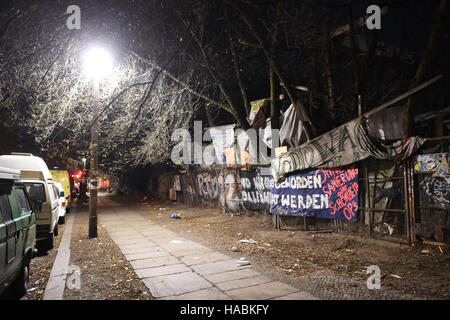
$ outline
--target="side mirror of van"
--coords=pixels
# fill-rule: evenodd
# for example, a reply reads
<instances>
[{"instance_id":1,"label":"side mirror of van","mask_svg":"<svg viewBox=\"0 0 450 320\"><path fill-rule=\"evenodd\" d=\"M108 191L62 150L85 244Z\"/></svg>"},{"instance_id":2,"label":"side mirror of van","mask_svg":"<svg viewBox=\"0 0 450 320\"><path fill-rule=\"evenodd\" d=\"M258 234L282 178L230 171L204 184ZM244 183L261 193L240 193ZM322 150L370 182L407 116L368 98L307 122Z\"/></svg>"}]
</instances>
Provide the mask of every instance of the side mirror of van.
<instances>
[{"instance_id":1,"label":"side mirror of van","mask_svg":"<svg viewBox=\"0 0 450 320\"><path fill-rule=\"evenodd\" d=\"M32 201L32 210L37 213L37 212L41 212L42 208L42 201L38 200L34 200L36 201Z\"/></svg>"}]
</instances>

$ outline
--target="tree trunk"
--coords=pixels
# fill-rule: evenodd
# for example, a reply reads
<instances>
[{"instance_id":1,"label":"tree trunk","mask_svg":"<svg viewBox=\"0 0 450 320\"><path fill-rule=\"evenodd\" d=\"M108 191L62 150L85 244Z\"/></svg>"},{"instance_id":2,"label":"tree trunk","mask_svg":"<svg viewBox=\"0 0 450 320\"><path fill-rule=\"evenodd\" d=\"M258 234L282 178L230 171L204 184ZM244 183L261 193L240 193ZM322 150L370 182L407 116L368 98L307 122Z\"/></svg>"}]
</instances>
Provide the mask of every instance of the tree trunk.
<instances>
[{"instance_id":1,"label":"tree trunk","mask_svg":"<svg viewBox=\"0 0 450 320\"><path fill-rule=\"evenodd\" d=\"M332 73L331 60L331 42L328 35L325 39L324 46L323 54L324 52L325 72L326 81L328 97L330 111L334 110L335 105L334 94L333 77ZM334 115L333 111L330 114Z\"/></svg>"},{"instance_id":2,"label":"tree trunk","mask_svg":"<svg viewBox=\"0 0 450 320\"><path fill-rule=\"evenodd\" d=\"M353 19L352 5L352 1L350 0L347 7L348 13L350 32L350 40L352 56L352 61L354 77L355 84L353 88L353 107L352 111L358 110L358 106L359 96L361 93L361 89L360 68L359 63L358 50L356 46L354 26Z\"/></svg>"},{"instance_id":3,"label":"tree trunk","mask_svg":"<svg viewBox=\"0 0 450 320\"><path fill-rule=\"evenodd\" d=\"M438 10L436 20L431 33L426 50L422 59L420 62L415 75L410 85L410 89L415 87L421 83L425 77L432 62L437 52L440 41L443 35L449 14L450 2L449 0L442 0ZM414 135L414 125L415 103L415 96L410 96L404 109L403 118L403 132L404 138Z\"/></svg>"},{"instance_id":4,"label":"tree trunk","mask_svg":"<svg viewBox=\"0 0 450 320\"><path fill-rule=\"evenodd\" d=\"M279 90L279 85L277 79L276 81L276 76L272 68L269 69L270 87L270 100L271 128L274 129L280 129L281 124L280 123L280 109L278 100Z\"/></svg>"},{"instance_id":5,"label":"tree trunk","mask_svg":"<svg viewBox=\"0 0 450 320\"><path fill-rule=\"evenodd\" d=\"M215 123L213 118L211 112L209 105L205 105L205 109L207 117L208 122L210 127L215 127Z\"/></svg>"},{"instance_id":6,"label":"tree trunk","mask_svg":"<svg viewBox=\"0 0 450 320\"><path fill-rule=\"evenodd\" d=\"M271 129L280 129L280 120L279 122L280 114L280 107L278 99L279 91L279 82L276 78L275 72L271 66L269 70L270 94L270 99ZM275 59L278 44L278 40L279 28L280 20L283 7L283 1L280 1L277 5L277 9L274 29L273 30L272 39L271 56Z\"/></svg>"}]
</instances>

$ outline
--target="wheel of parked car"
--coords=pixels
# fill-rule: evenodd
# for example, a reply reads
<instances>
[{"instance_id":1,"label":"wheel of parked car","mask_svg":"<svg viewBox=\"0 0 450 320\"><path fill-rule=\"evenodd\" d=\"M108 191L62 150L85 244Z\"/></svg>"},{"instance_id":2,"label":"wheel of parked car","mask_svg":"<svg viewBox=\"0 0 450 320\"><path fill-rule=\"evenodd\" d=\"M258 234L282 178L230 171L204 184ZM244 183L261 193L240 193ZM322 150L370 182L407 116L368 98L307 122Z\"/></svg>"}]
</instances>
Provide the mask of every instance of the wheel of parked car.
<instances>
[{"instance_id":1,"label":"wheel of parked car","mask_svg":"<svg viewBox=\"0 0 450 320\"><path fill-rule=\"evenodd\" d=\"M61 216L63 217L59 217L59 219L58 223L61 224L65 224L65 216Z\"/></svg>"},{"instance_id":2,"label":"wheel of parked car","mask_svg":"<svg viewBox=\"0 0 450 320\"><path fill-rule=\"evenodd\" d=\"M39 252L39 255L45 255L47 252L48 251L54 248L54 235L55 234L51 233L48 238L40 240L37 242L36 246Z\"/></svg>"},{"instance_id":3,"label":"wheel of parked car","mask_svg":"<svg viewBox=\"0 0 450 320\"><path fill-rule=\"evenodd\" d=\"M22 268L19 275L14 281L11 285L11 289L13 293L19 297L23 296L25 294L29 287L29 275L30 265L30 261L27 257L22 265Z\"/></svg>"}]
</instances>

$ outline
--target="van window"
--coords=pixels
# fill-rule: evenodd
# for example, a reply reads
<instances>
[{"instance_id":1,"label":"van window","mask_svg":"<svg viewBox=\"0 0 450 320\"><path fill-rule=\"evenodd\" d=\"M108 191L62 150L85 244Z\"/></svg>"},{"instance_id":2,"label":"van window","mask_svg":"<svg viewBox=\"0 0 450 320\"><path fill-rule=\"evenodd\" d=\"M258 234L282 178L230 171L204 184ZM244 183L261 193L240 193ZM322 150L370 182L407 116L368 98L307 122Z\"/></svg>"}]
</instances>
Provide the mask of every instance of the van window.
<instances>
[{"instance_id":1,"label":"van window","mask_svg":"<svg viewBox=\"0 0 450 320\"><path fill-rule=\"evenodd\" d=\"M9 199L7 194L1 194L0 197L0 211L4 222L5 222L13 220L12 211L10 206Z\"/></svg>"},{"instance_id":2,"label":"van window","mask_svg":"<svg viewBox=\"0 0 450 320\"><path fill-rule=\"evenodd\" d=\"M52 186L54 194L54 199L58 199L59 197L59 192L57 187L53 184L52 185Z\"/></svg>"},{"instance_id":3,"label":"van window","mask_svg":"<svg viewBox=\"0 0 450 320\"><path fill-rule=\"evenodd\" d=\"M26 213L30 211L31 210L29 205L28 200L23 189L21 188L17 188L19 189L13 189L13 193L14 193L18 201L19 209L19 211L21 215Z\"/></svg>"},{"instance_id":4,"label":"van window","mask_svg":"<svg viewBox=\"0 0 450 320\"><path fill-rule=\"evenodd\" d=\"M29 197L30 201L40 201L45 202L46 200L45 196L44 185L41 183L33 183L25 182L24 184Z\"/></svg>"}]
</instances>

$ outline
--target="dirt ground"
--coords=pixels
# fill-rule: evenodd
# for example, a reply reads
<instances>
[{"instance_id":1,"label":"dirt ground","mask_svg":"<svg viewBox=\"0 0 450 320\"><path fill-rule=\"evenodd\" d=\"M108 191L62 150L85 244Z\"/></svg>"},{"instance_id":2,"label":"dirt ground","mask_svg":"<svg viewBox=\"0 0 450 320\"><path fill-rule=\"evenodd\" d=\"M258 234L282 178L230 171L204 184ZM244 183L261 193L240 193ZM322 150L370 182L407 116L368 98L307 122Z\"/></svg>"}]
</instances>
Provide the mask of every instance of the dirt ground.
<instances>
[{"instance_id":1,"label":"dirt ground","mask_svg":"<svg viewBox=\"0 0 450 320\"><path fill-rule=\"evenodd\" d=\"M136 275L131 266L105 230L99 222L97 230L98 238L88 239L88 231L89 219L87 206L77 208L76 217L73 227L70 248L70 265L79 267L81 276L81 285L79 290L66 288L64 295L64 300L146 300L153 299L149 291Z\"/></svg>"},{"instance_id":2,"label":"dirt ground","mask_svg":"<svg viewBox=\"0 0 450 320\"><path fill-rule=\"evenodd\" d=\"M48 251L46 255L34 257L31 261L30 266L30 279L28 292L22 297L22 300L42 300L44 293L53 265L54 261L56 257L61 239L63 233L65 228L64 224L58 226L59 232L58 236L55 237L55 247L51 250Z\"/></svg>"},{"instance_id":3,"label":"dirt ground","mask_svg":"<svg viewBox=\"0 0 450 320\"><path fill-rule=\"evenodd\" d=\"M137 206L143 214L159 224L186 237L203 243L218 250L234 253L236 257L245 255L266 271L274 275L278 274L281 278L298 283L304 283L309 276L316 275L318 269L324 270L329 274L346 276L366 280L367 276L365 269L370 265L378 265L381 270L381 286L423 299L450 299L450 255L447 248L442 254L435 246L419 245L415 247L382 245L371 241L361 241L347 234L276 230L273 226L271 216L257 214L252 216L242 215L224 214L217 209L199 208L192 208L169 201L159 202L140 201ZM120 201L130 207L136 207L136 200L121 196ZM238 240L256 240L256 244L243 243ZM173 213L179 214L181 219L168 218ZM335 298L348 297L346 293ZM316 285L311 283L312 291ZM334 286L341 286L338 281ZM159 210L164 207L168 210Z\"/></svg>"},{"instance_id":4,"label":"dirt ground","mask_svg":"<svg viewBox=\"0 0 450 320\"><path fill-rule=\"evenodd\" d=\"M143 283L138 279L131 266L100 224L98 226L98 237L94 239L88 239L88 216L87 205L77 207L73 208L70 214L75 216L71 239L70 251L70 265L79 267L81 276L81 286L79 290L66 288L64 294L64 300L143 300L154 299ZM58 249L65 226L59 224L59 234L55 239L55 248L49 251L47 255L36 257L31 261L30 274L30 290L21 300L42 300Z\"/></svg>"},{"instance_id":5,"label":"dirt ground","mask_svg":"<svg viewBox=\"0 0 450 320\"><path fill-rule=\"evenodd\" d=\"M419 245L413 248L406 246L389 246L362 240L347 234L276 230L273 226L271 216L256 214L254 216L226 214L215 208L193 208L168 201L137 201L128 197L114 198L128 207L140 210L141 214L149 218L154 222L175 232L184 237L199 242L237 258L244 256L252 262L253 268L281 281L292 283L324 299L365 299L371 297L365 293L361 295L352 288L352 279L366 280L365 268L370 265L380 266L382 277L381 284L384 289L393 290L412 296L424 299L450 299L450 255L447 248L442 254L435 246ZM75 217L72 233L70 265L78 266L81 271L81 290L65 290L64 299L78 300L133 299L145 300L153 299L149 291L134 273L132 268L99 222L98 227L98 239L88 239L88 220L87 205L72 212ZM23 300L38 300L42 298L54 261L65 225L60 225L60 234L56 239L56 247L45 256L34 258L31 263L30 290ZM182 219L168 218L173 213L177 213ZM239 240L252 240L257 243L246 243Z\"/></svg>"}]
</instances>

